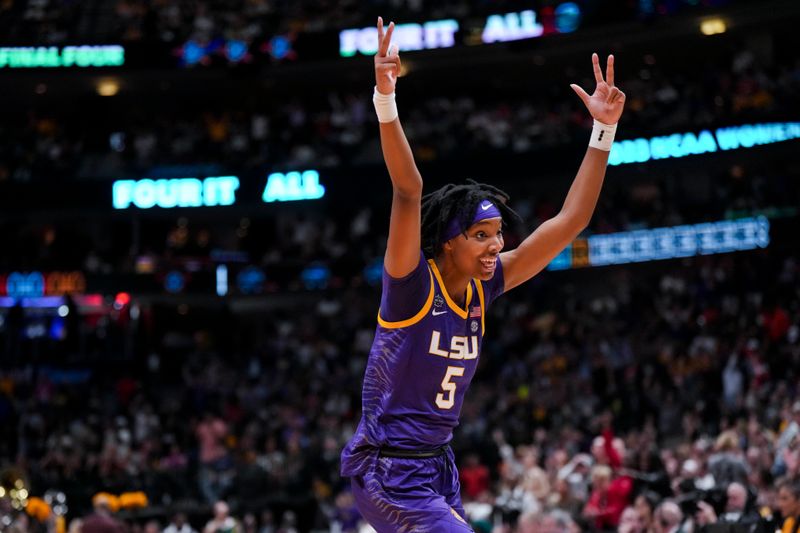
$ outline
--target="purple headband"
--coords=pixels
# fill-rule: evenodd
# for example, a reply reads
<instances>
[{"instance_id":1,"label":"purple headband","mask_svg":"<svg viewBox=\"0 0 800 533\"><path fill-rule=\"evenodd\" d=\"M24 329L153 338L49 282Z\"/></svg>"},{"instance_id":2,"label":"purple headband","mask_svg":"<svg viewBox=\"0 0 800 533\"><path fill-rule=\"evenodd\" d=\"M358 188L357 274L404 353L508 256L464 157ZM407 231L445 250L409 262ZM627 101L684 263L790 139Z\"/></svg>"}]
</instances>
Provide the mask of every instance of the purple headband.
<instances>
[{"instance_id":1,"label":"purple headband","mask_svg":"<svg viewBox=\"0 0 800 533\"><path fill-rule=\"evenodd\" d=\"M483 200L476 207L476 211L474 217L467 227L475 224L485 219L492 218L501 217L502 215L500 211L493 203L488 200ZM453 217L448 224L442 240L445 242L457 236L466 230L462 228L458 217Z\"/></svg>"}]
</instances>

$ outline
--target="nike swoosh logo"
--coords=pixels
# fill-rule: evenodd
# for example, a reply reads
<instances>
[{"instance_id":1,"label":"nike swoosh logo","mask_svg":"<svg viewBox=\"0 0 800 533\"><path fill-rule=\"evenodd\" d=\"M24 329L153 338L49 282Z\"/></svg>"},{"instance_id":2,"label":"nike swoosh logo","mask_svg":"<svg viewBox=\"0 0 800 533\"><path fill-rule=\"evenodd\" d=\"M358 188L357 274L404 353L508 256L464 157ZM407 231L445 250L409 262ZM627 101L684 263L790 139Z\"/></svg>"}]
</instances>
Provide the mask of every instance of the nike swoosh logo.
<instances>
[{"instance_id":1,"label":"nike swoosh logo","mask_svg":"<svg viewBox=\"0 0 800 533\"><path fill-rule=\"evenodd\" d=\"M488 210L491 206L491 204L487 204L489 205L481 205L481 209L484 211Z\"/></svg>"},{"instance_id":2,"label":"nike swoosh logo","mask_svg":"<svg viewBox=\"0 0 800 533\"><path fill-rule=\"evenodd\" d=\"M447 313L447 311L445 310L437 312L435 309L432 313L433 316L438 316Z\"/></svg>"}]
</instances>

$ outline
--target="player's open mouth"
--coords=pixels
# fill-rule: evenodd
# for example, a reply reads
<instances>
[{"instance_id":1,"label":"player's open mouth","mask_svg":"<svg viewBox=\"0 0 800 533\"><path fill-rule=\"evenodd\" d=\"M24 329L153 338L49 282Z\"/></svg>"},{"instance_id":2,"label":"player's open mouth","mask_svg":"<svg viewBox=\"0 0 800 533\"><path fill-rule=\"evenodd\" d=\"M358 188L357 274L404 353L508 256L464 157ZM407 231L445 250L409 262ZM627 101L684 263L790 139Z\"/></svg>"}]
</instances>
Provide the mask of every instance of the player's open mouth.
<instances>
[{"instance_id":1,"label":"player's open mouth","mask_svg":"<svg viewBox=\"0 0 800 533\"><path fill-rule=\"evenodd\" d=\"M497 257L491 257L489 258L481 258L480 261L485 272L494 272L496 265Z\"/></svg>"}]
</instances>

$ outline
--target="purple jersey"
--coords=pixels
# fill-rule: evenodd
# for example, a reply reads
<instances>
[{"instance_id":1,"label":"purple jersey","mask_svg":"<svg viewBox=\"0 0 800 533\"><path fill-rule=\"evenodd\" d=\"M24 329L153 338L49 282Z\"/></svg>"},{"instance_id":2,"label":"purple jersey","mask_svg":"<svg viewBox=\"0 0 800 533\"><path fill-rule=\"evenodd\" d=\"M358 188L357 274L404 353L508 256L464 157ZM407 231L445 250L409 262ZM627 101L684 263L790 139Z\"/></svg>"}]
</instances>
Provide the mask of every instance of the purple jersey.
<instances>
[{"instance_id":1,"label":"purple jersey","mask_svg":"<svg viewBox=\"0 0 800 533\"><path fill-rule=\"evenodd\" d=\"M459 307L447 293L435 263L420 254L419 264L413 272L403 278L391 278L384 270L382 299L375 338L370 353L363 383L361 420L355 434L342 452L342 475L350 477L364 473L377 456L380 446L410 449L429 449L448 443L458 422L464 396L476 370L485 326L485 317L487 305L502 293L504 284L502 266L499 259L494 277L486 282L474 279L467 285L465 307Z\"/></svg>"}]
</instances>

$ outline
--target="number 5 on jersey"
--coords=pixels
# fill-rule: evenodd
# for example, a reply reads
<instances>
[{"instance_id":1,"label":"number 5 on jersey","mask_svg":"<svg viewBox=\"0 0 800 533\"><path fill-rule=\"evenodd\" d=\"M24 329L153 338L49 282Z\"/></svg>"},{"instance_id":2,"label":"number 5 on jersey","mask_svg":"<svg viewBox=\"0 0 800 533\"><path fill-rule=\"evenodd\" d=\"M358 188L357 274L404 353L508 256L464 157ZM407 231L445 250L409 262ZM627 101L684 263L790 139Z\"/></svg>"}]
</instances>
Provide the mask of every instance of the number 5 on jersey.
<instances>
[{"instance_id":1,"label":"number 5 on jersey","mask_svg":"<svg viewBox=\"0 0 800 533\"><path fill-rule=\"evenodd\" d=\"M457 384L451 380L455 377L460 377L464 375L465 368L457 366L448 366L444 377L441 383L441 385L443 392L438 393L436 397L436 405L441 409L451 409L455 403L455 395Z\"/></svg>"}]
</instances>

